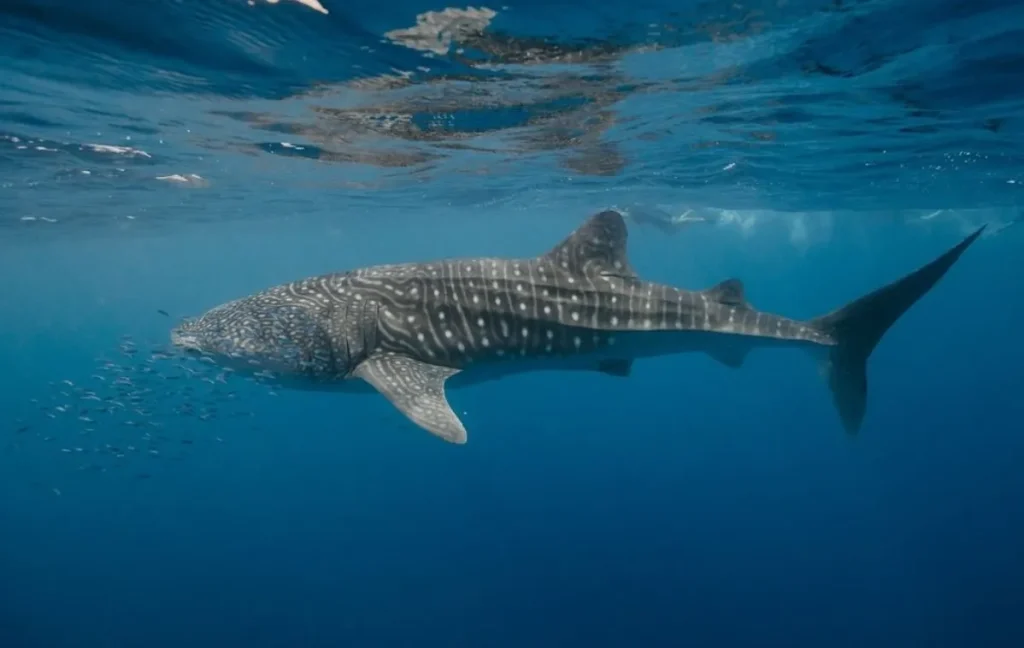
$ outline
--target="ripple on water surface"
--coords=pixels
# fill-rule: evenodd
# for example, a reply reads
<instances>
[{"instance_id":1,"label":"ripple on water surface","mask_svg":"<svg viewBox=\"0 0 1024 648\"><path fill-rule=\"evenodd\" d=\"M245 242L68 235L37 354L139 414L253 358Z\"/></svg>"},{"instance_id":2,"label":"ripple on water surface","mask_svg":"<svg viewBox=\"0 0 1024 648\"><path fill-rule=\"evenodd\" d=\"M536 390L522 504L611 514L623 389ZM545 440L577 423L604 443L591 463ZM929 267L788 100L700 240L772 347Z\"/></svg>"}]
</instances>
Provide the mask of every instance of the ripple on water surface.
<instances>
[{"instance_id":1,"label":"ripple on water surface","mask_svg":"<svg viewBox=\"0 0 1024 648\"><path fill-rule=\"evenodd\" d=\"M47 222L96 224L253 218L240 202L257 187L272 187L279 200L298 200L312 192L328 192L351 205L437 203L468 206L588 195L602 204L625 201L679 205L676 216L690 209L824 211L1012 209L1018 205L1023 161L1021 85L1009 82L1021 65L1018 43L1024 8L997 3L779 2L591 7L529 3L456 7L318 1L169 3L73 3L58 0L23 0L0 7L0 58L10 73L0 80L0 158L5 226Z\"/></svg>"}]
</instances>

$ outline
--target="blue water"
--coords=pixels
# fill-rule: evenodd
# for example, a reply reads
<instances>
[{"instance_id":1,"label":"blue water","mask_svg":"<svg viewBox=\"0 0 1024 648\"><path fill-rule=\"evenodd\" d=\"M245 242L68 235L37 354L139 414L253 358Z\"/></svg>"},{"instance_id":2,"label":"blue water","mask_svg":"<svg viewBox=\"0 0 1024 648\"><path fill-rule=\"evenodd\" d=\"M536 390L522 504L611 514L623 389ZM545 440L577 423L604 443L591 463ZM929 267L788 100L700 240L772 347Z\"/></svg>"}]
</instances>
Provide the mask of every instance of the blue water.
<instances>
[{"instance_id":1,"label":"blue water","mask_svg":"<svg viewBox=\"0 0 1024 648\"><path fill-rule=\"evenodd\" d=\"M556 3L513 0L468 8L428 2L184 0L7 0L0 4L0 443L0 647L599 646L1014 647L1024 645L1024 418L1023 267L1024 145L1024 4L940 0ZM629 257L643 277L695 289L740 276L755 307L798 317L819 315L917 268L984 223L988 230L938 286L895 325L870 359L868 416L858 437L845 436L813 360L791 351L755 352L738 371L698 353L639 362L628 380L591 372L525 374L451 393L470 443L451 446L411 425L381 397L267 390L161 351L176 320L278 282L365 265L458 256L540 254L606 206L622 209L630 221Z\"/></svg>"}]
</instances>

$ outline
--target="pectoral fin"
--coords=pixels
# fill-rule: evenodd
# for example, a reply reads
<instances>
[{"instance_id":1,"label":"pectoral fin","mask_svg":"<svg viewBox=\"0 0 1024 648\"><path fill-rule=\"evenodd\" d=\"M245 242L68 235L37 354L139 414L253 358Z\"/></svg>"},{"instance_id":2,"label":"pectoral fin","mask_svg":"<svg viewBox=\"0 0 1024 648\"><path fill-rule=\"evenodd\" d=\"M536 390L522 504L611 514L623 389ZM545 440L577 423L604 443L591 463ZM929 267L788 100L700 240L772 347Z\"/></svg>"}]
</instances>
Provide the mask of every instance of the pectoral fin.
<instances>
[{"instance_id":1,"label":"pectoral fin","mask_svg":"<svg viewBox=\"0 0 1024 648\"><path fill-rule=\"evenodd\" d=\"M444 387L445 381L460 370L425 363L406 356L395 354L377 354L359 364L352 374L370 384L413 422L433 434L451 443L464 444L467 439L467 433L462 423L447 401Z\"/></svg>"}]
</instances>

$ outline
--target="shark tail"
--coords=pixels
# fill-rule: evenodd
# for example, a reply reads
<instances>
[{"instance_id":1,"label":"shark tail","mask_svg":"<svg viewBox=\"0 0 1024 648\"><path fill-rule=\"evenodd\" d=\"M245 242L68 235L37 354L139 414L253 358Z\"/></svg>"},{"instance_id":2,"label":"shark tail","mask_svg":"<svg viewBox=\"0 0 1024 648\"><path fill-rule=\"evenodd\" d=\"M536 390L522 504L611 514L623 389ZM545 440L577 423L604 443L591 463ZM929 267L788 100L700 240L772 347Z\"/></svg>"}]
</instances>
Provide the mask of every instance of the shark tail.
<instances>
[{"instance_id":1,"label":"shark tail","mask_svg":"<svg viewBox=\"0 0 1024 648\"><path fill-rule=\"evenodd\" d=\"M829 347L825 368L834 403L846 432L852 435L858 432L866 412L867 394L867 360L887 330L915 303L937 283L984 230L984 225L960 243L923 267L830 313L812 320L810 324L836 340L836 346Z\"/></svg>"}]
</instances>

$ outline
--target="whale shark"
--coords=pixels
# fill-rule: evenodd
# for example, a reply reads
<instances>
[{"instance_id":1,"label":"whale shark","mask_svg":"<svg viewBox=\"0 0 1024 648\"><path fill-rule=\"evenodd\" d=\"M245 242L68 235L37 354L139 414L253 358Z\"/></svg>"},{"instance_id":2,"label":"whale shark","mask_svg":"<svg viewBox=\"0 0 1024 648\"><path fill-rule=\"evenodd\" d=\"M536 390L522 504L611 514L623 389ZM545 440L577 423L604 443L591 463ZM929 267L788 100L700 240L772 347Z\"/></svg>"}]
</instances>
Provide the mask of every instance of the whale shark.
<instances>
[{"instance_id":1,"label":"whale shark","mask_svg":"<svg viewBox=\"0 0 1024 648\"><path fill-rule=\"evenodd\" d=\"M802 349L816 358L823 369L842 428L854 435L861 429L867 406L867 362L887 330L938 282L985 228L981 227L945 253L910 274L824 315L804 321L759 310L747 302L742 281L732 277L703 290L688 290L641 279L627 256L627 229L622 213L609 209L593 215L557 245L535 258L461 258L367 267L301 279L219 305L194 318L187 318L171 330L171 343L183 351L204 356L229 370L246 373L277 385L300 389L378 392L414 424L450 443L465 444L468 430L448 402L447 389L522 372L546 370L593 371L620 378L628 377L636 360L660 355L701 352L730 367L739 368L751 350L769 347Z\"/></svg>"}]
</instances>

